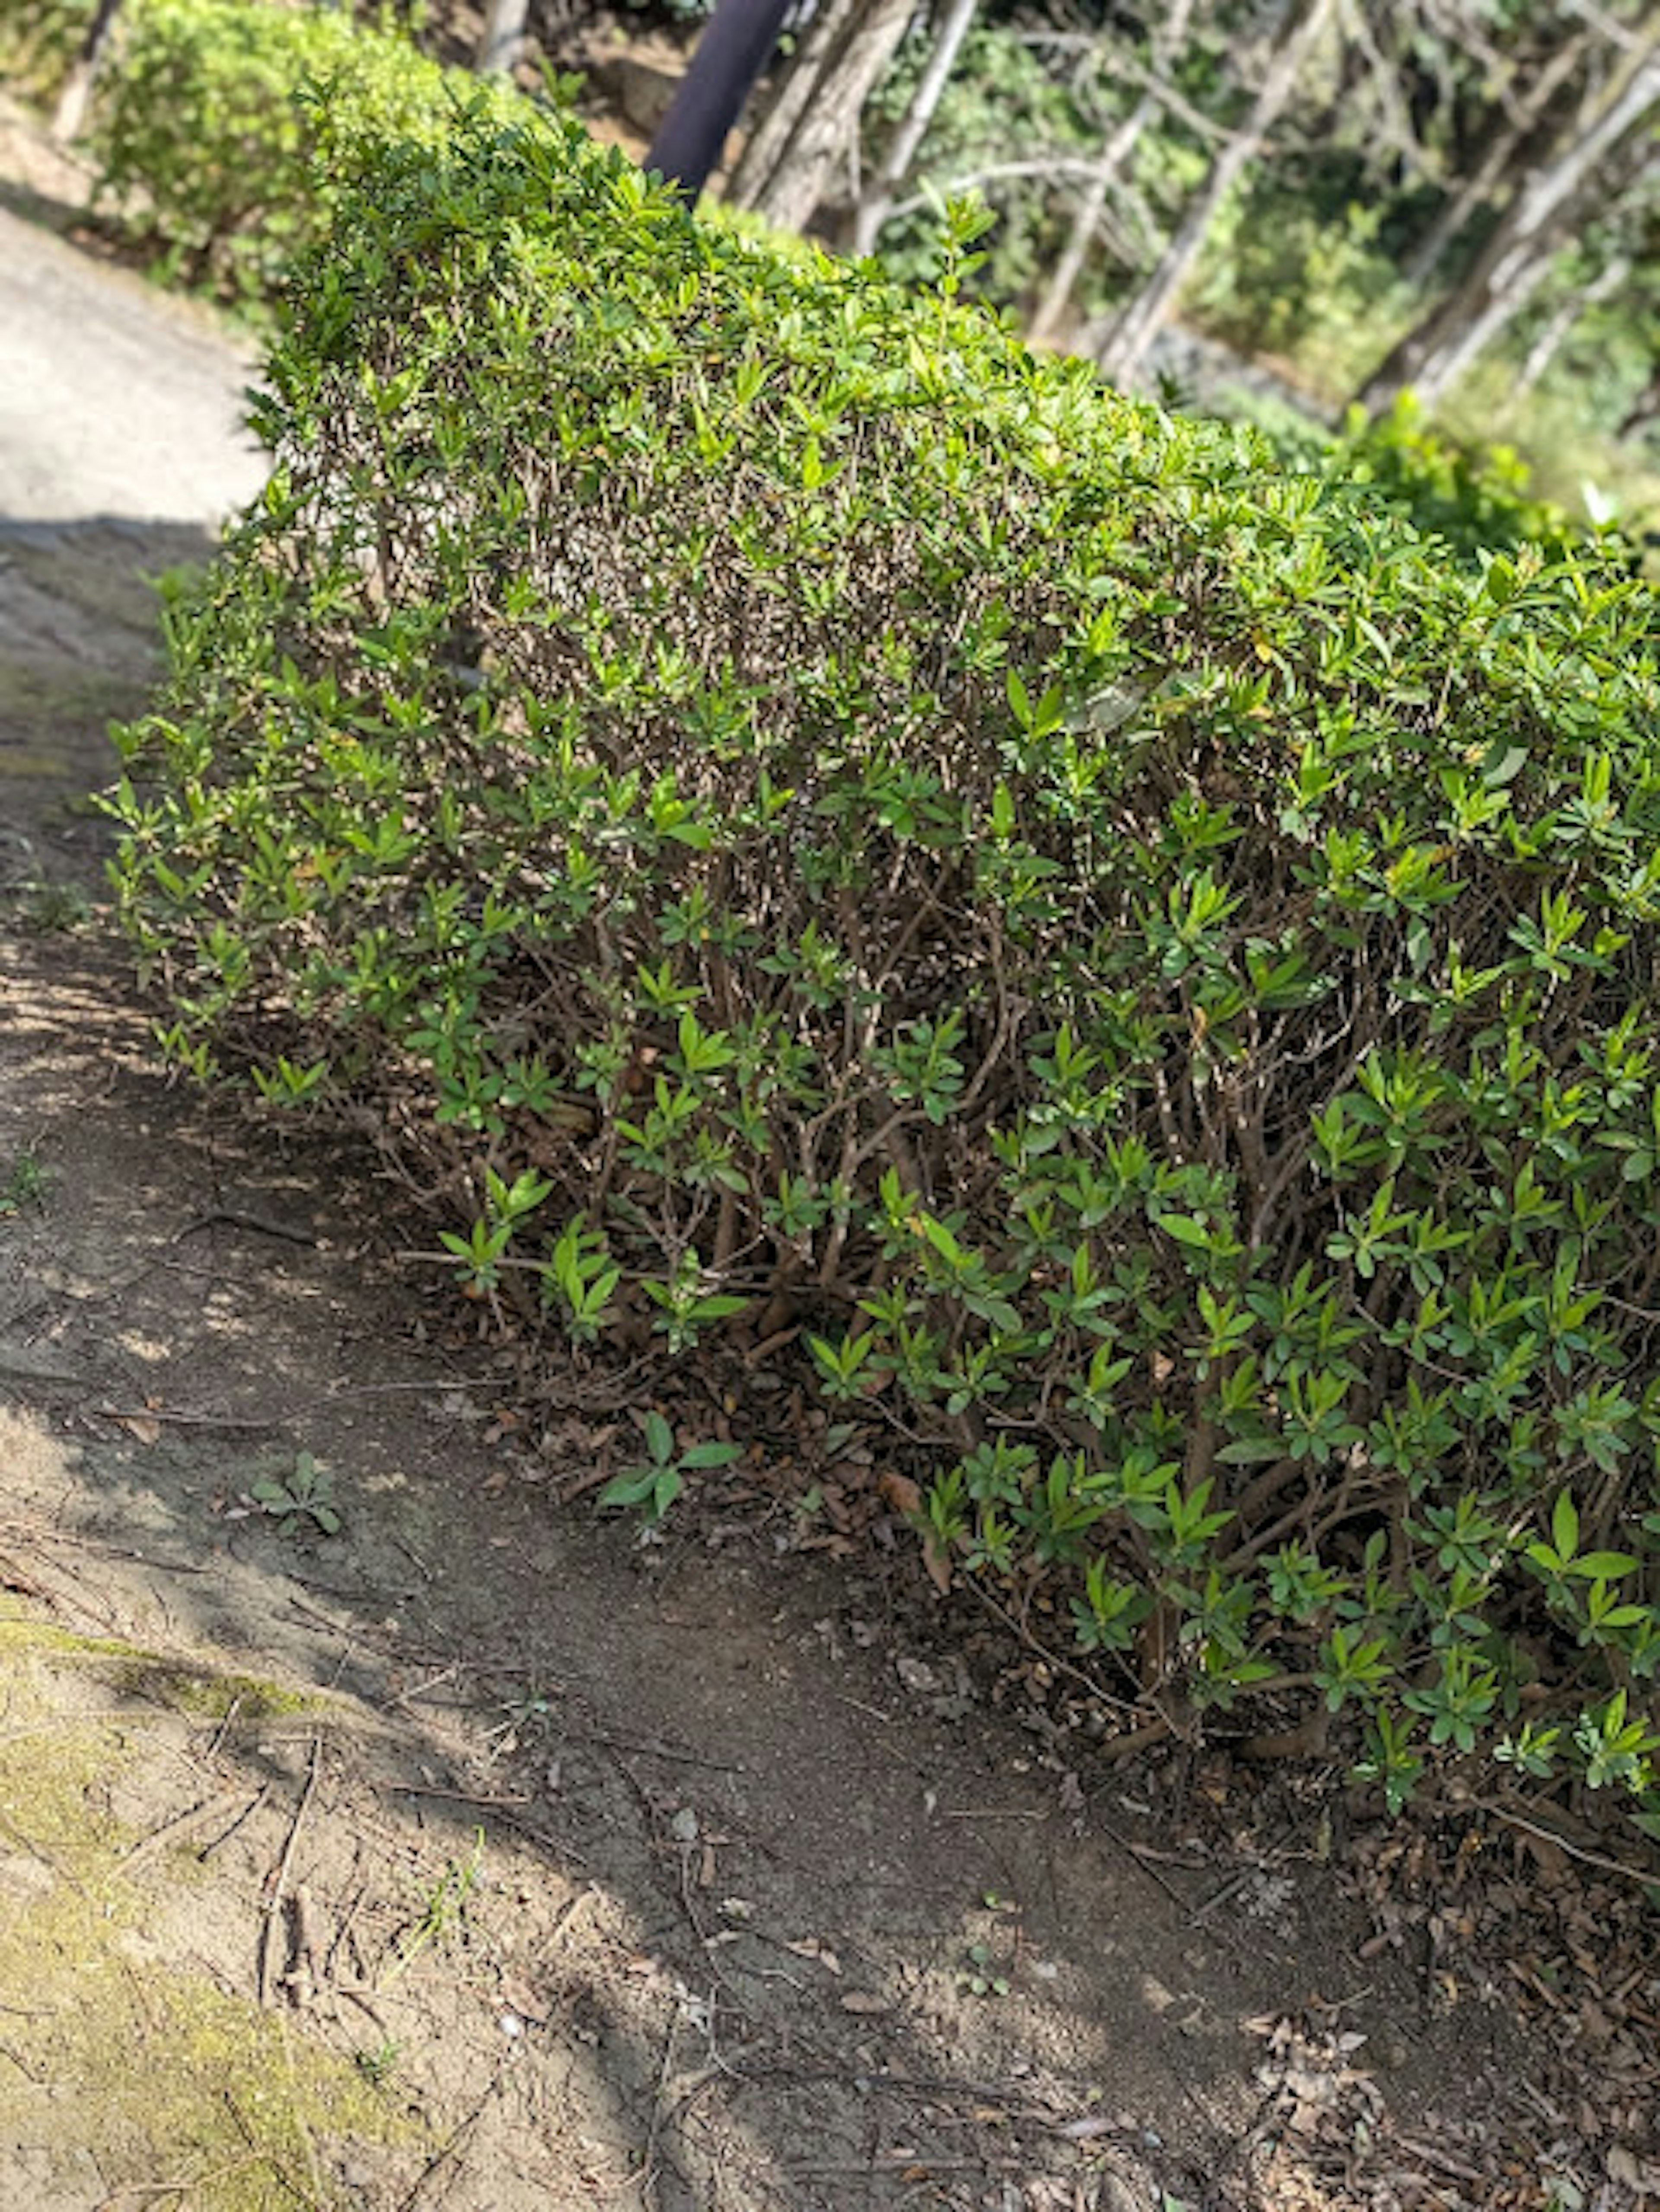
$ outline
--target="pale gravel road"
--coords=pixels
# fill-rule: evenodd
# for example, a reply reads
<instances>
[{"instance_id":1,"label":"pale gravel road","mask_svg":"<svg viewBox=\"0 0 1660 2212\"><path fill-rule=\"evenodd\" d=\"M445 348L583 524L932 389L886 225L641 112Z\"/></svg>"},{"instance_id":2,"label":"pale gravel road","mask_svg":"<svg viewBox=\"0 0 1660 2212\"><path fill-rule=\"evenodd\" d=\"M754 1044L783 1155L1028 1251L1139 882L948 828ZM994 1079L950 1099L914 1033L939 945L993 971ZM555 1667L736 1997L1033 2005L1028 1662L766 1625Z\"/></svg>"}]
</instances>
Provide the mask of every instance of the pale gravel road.
<instances>
[{"instance_id":1,"label":"pale gravel road","mask_svg":"<svg viewBox=\"0 0 1660 2212\"><path fill-rule=\"evenodd\" d=\"M244 394L257 363L198 308L169 298L0 204L0 925L32 884L73 882L96 895L108 833L83 802L118 773L108 726L140 714L162 668L154 579L175 567L206 562L222 523L260 489L265 459L243 425ZM0 102L0 176L19 204L72 210L76 180L63 158L19 127Z\"/></svg>"},{"instance_id":2,"label":"pale gravel road","mask_svg":"<svg viewBox=\"0 0 1660 2212\"><path fill-rule=\"evenodd\" d=\"M257 492L264 478L264 460L241 422L243 390L254 374L252 353L240 353L204 316L0 208L0 523L69 523L102 518L215 526Z\"/></svg>"}]
</instances>

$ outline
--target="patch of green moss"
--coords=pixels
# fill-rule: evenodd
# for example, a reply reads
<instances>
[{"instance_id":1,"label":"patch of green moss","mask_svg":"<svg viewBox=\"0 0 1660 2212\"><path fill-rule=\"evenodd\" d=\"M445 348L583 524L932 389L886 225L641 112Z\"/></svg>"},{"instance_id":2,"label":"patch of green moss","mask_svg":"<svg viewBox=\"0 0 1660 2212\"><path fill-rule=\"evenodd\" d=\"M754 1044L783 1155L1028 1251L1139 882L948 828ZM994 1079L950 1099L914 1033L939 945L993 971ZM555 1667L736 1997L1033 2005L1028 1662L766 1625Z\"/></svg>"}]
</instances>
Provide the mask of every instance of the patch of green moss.
<instances>
[{"instance_id":1,"label":"patch of green moss","mask_svg":"<svg viewBox=\"0 0 1660 2212\"><path fill-rule=\"evenodd\" d=\"M202 2212L274 2212L299 2200L324 2212L360 2199L333 2181L334 2152L347 2142L368 2148L424 2142L421 2126L386 2101L346 2058L311 2041L289 2018L227 1993L183 1960L160 1957L145 1933L156 1919L144 1881L123 1871L133 1835L107 1811L107 1784L117 1768L137 1755L116 1728L60 1711L49 1656L34 1672L14 1672L7 1728L0 1747L0 1988L27 1992L27 2006L7 2024L11 2066L0 2071L0 2138L46 2148L70 2171L89 2153L113 2191L173 2181ZM28 1623L38 1655L104 1656L120 1645ZM1 1640L15 1650L24 1639L9 1632Z\"/></svg>"},{"instance_id":2,"label":"patch of green moss","mask_svg":"<svg viewBox=\"0 0 1660 2212\"><path fill-rule=\"evenodd\" d=\"M222 1718L234 1711L240 1717L253 1720L327 1712L331 1702L322 1694L287 1686L265 1678L216 1668L198 1659L185 1661L149 1650L122 1639L87 1635L30 1619L22 1613L0 1608L0 1653L27 1650L66 1658L113 1662L108 1675L119 1691L195 1717Z\"/></svg>"},{"instance_id":3,"label":"patch of green moss","mask_svg":"<svg viewBox=\"0 0 1660 2212\"><path fill-rule=\"evenodd\" d=\"M272 1681L242 1674L222 1673L143 1653L117 1675L122 1689L195 1717L222 1718L232 1713L249 1721L325 1711L328 1701L319 1695L283 1686Z\"/></svg>"}]
</instances>

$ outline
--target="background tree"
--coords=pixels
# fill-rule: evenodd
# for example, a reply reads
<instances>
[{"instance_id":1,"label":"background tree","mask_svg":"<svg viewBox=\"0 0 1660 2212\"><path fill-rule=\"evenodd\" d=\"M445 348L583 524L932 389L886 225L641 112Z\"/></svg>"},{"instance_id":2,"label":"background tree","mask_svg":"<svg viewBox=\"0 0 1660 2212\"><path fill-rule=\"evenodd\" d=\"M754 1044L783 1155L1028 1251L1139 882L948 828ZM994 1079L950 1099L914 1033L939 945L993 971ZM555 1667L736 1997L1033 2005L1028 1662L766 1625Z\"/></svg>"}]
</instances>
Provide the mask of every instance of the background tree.
<instances>
[{"instance_id":1,"label":"background tree","mask_svg":"<svg viewBox=\"0 0 1660 2212\"><path fill-rule=\"evenodd\" d=\"M700 39L690 67L647 155L646 167L677 182L689 197L696 199L721 157L727 137L777 41L790 0L723 0Z\"/></svg>"},{"instance_id":2,"label":"background tree","mask_svg":"<svg viewBox=\"0 0 1660 2212\"><path fill-rule=\"evenodd\" d=\"M64 82L54 112L52 128L53 137L66 144L79 134L96 76L121 7L122 0L97 0L74 63Z\"/></svg>"},{"instance_id":3,"label":"background tree","mask_svg":"<svg viewBox=\"0 0 1660 2212\"><path fill-rule=\"evenodd\" d=\"M860 256L870 253L893 204L897 188L906 176L937 110L976 13L979 0L948 0L930 58L898 128L895 131L874 177L862 194L854 216L851 240L853 252Z\"/></svg>"},{"instance_id":4,"label":"background tree","mask_svg":"<svg viewBox=\"0 0 1660 2212\"><path fill-rule=\"evenodd\" d=\"M866 103L892 59L915 12L916 0L853 0L837 16L836 27L818 41L809 40L785 84L788 97L769 120L770 128L766 151L734 179L734 195L779 227L805 231L826 198L838 163L845 165L844 200L857 199L858 126Z\"/></svg>"},{"instance_id":5,"label":"background tree","mask_svg":"<svg viewBox=\"0 0 1660 2212\"><path fill-rule=\"evenodd\" d=\"M1386 406L1409 385L1426 400L1436 400L1468 364L1511 324L1539 289L1565 241L1604 191L1605 172L1619 173L1620 158L1647 128L1660 101L1660 18L1657 14L1636 33L1598 95L1558 131L1542 156L1521 179L1473 265L1450 293L1399 338L1359 392L1359 403L1371 411Z\"/></svg>"},{"instance_id":6,"label":"background tree","mask_svg":"<svg viewBox=\"0 0 1660 2212\"><path fill-rule=\"evenodd\" d=\"M1273 46L1246 118L1219 150L1201 185L1187 207L1160 259L1140 291L1128 302L1099 349L1098 358L1105 374L1121 383L1135 380L1155 335L1173 308L1179 292L1198 258L1218 212L1253 155L1259 152L1293 94L1310 52L1334 21L1337 0L1288 0L1275 25Z\"/></svg>"}]
</instances>

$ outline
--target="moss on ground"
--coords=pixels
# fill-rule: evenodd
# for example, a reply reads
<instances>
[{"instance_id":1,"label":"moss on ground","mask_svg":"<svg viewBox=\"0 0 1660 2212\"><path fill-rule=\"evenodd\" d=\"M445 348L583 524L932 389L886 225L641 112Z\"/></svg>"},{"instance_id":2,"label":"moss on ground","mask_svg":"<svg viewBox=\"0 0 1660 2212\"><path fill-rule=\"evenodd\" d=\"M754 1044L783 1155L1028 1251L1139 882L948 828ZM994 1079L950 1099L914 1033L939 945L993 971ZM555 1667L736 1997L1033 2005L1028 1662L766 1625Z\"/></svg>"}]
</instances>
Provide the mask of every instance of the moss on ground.
<instances>
[{"instance_id":1,"label":"moss on ground","mask_svg":"<svg viewBox=\"0 0 1660 2212\"><path fill-rule=\"evenodd\" d=\"M341 2155L424 2142L420 2126L386 2100L347 2058L313 2042L292 2019L224 1990L189 1960L165 1955L149 1932L157 1920L156 1884L179 1881L170 1855L126 1869L137 1838L111 1810L111 1784L144 1755L122 1721L84 1713L82 1662L114 1662L126 1687L190 1713L289 1713L318 1704L274 1683L163 1658L113 1638L81 1636L8 1607L0 1627L8 1697L0 1761L0 1987L23 1996L5 2022L7 2067L0 2069L0 2139L61 2162L66 2179L89 2151L113 2192L172 2186L203 2212L272 2212L301 2201L324 2212L363 2198L339 2178ZM250 1908L249 1958L258 1933Z\"/></svg>"}]
</instances>

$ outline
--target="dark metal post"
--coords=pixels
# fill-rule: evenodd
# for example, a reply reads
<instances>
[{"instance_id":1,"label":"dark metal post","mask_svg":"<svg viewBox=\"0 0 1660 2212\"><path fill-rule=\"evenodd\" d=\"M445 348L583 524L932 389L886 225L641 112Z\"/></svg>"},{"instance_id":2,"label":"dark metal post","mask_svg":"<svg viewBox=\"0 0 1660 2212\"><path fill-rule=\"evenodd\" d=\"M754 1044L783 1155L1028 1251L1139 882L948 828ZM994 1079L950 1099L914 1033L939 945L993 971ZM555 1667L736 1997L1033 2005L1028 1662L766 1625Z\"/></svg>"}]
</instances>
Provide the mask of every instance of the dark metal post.
<instances>
[{"instance_id":1,"label":"dark metal post","mask_svg":"<svg viewBox=\"0 0 1660 2212\"><path fill-rule=\"evenodd\" d=\"M750 92L776 45L792 0L720 0L697 44L689 69L648 153L644 166L673 181L688 200L695 201L721 157L727 135L738 119Z\"/></svg>"}]
</instances>

